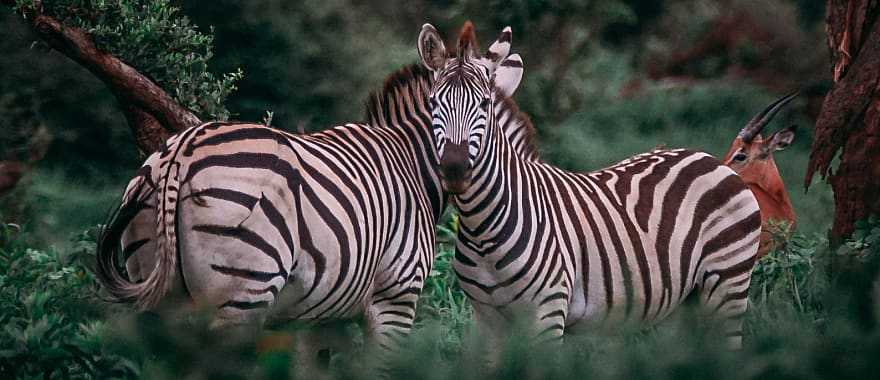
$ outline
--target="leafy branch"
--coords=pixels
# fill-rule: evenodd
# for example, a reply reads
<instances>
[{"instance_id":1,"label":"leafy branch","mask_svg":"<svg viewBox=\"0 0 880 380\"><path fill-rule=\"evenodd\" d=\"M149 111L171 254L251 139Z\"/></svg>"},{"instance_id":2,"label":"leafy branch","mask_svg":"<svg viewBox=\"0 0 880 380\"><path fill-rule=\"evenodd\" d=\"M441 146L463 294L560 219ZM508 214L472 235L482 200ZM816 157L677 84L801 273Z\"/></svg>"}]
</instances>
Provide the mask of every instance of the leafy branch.
<instances>
[{"instance_id":1,"label":"leafy branch","mask_svg":"<svg viewBox=\"0 0 880 380\"><path fill-rule=\"evenodd\" d=\"M217 77L208 71L207 61L212 57L213 35L202 33L167 0L148 1L142 0L66 0L50 1L0 0L2 4L8 5L25 18L42 41L87 69L106 83L121 105L140 149L145 152L155 151L170 134L201 123L201 118L226 119L229 115L223 104L230 93L236 89L234 83L243 76L240 70Z\"/></svg>"}]
</instances>

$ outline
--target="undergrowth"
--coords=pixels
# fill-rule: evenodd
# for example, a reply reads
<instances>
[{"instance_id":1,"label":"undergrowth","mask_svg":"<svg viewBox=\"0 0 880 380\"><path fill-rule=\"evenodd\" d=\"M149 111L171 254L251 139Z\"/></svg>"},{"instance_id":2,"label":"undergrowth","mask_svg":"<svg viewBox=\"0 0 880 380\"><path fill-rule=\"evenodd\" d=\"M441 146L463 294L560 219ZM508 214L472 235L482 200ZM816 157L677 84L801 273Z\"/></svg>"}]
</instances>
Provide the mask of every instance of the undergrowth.
<instances>
[{"instance_id":1,"label":"undergrowth","mask_svg":"<svg viewBox=\"0 0 880 380\"><path fill-rule=\"evenodd\" d=\"M487 372L483 361L484 343L470 331L471 314L465 297L458 288L452 266L455 219L448 215L438 230L438 256L420 301L415 331L390 362L392 378L564 378L589 375L594 378L660 378L703 377L741 379L772 377L794 378L873 377L880 369L875 359L880 353L874 283L880 247L880 223L874 220L861 223L853 238L834 250L823 237L796 234L781 248L760 261L754 271L745 332L745 348L737 353L725 350L715 334L700 328L695 313L686 311L650 330L568 337L562 346L534 346L514 333L502 349L498 371ZM264 331L256 337L234 338L208 329L206 319L194 316L183 325L171 325L149 314L138 315L121 306L103 302L90 267L94 259L94 229L73 235L69 249L36 248L27 243L26 234L16 225L5 224L0 227L0 323L0 378L135 378L217 377L222 378L291 378L292 351L281 348L256 350L255 343L278 332ZM369 378L363 356L356 352L336 353L330 362L329 372L341 378Z\"/></svg>"}]
</instances>

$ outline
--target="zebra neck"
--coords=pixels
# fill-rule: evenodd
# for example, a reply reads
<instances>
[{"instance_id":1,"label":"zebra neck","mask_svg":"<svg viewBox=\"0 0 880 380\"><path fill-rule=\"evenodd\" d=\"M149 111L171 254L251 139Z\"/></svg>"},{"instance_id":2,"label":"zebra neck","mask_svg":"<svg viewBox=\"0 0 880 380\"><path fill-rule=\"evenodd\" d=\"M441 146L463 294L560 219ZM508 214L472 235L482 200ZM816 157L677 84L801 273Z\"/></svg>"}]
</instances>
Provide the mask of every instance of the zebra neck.
<instances>
[{"instance_id":1,"label":"zebra neck","mask_svg":"<svg viewBox=\"0 0 880 380\"><path fill-rule=\"evenodd\" d=\"M443 192L438 173L439 159L433 134L431 130L431 117L427 107L428 97L433 80L433 74L420 65L408 65L396 71L387 77L382 90L371 93L366 103L367 126L371 128L387 128L403 135L412 151L408 153L417 165L421 174L420 182L431 200L435 221L445 208L447 195Z\"/></svg>"},{"instance_id":2,"label":"zebra neck","mask_svg":"<svg viewBox=\"0 0 880 380\"><path fill-rule=\"evenodd\" d=\"M517 182L515 174L521 166L528 163L513 149L500 128L494 127L487 131L486 140L483 144L483 150L476 160L472 174L471 184L465 193L456 197L455 201L459 209L462 237L472 241L480 241L494 238L495 233L501 226L507 219L509 205L520 203L513 198L519 193L518 188L522 190L522 184Z\"/></svg>"},{"instance_id":3,"label":"zebra neck","mask_svg":"<svg viewBox=\"0 0 880 380\"><path fill-rule=\"evenodd\" d=\"M529 198L529 184L524 183L532 178L523 174L527 168L541 163L534 141L535 129L528 115L519 111L517 104L512 99L496 93L495 109L480 152L474 164L471 184L465 193L454 198L460 213L461 233L459 238L478 244L495 241L508 238L502 235L510 233L517 218L511 217L512 213L520 212L514 209L537 200Z\"/></svg>"}]
</instances>

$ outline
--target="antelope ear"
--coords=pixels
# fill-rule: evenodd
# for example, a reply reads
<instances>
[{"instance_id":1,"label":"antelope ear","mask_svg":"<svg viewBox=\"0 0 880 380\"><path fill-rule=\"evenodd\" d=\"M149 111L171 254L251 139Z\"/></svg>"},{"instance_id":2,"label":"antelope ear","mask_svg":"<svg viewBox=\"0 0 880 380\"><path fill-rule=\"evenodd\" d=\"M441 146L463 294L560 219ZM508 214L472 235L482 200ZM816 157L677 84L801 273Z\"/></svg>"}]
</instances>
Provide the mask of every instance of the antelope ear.
<instances>
[{"instance_id":1,"label":"antelope ear","mask_svg":"<svg viewBox=\"0 0 880 380\"><path fill-rule=\"evenodd\" d=\"M489 48L486 54L486 58L496 66L497 66L508 56L510 49L512 37L512 33L511 28L508 26L503 29L501 33L494 43Z\"/></svg>"},{"instance_id":2,"label":"antelope ear","mask_svg":"<svg viewBox=\"0 0 880 380\"><path fill-rule=\"evenodd\" d=\"M770 148L774 151L778 151L783 150L789 146L792 142L794 138L794 132L797 126L792 126L774 133L770 140Z\"/></svg>"},{"instance_id":3,"label":"antelope ear","mask_svg":"<svg viewBox=\"0 0 880 380\"><path fill-rule=\"evenodd\" d=\"M517 54L513 54L501 62L494 72L494 83L504 96L511 97L518 87L521 81L523 73L523 66L521 57Z\"/></svg>"},{"instance_id":4,"label":"antelope ear","mask_svg":"<svg viewBox=\"0 0 880 380\"><path fill-rule=\"evenodd\" d=\"M446 60L446 48L436 29L431 25L426 23L423 26L418 39L418 48L420 57L423 65L428 69L432 71L436 71L442 69Z\"/></svg>"}]
</instances>

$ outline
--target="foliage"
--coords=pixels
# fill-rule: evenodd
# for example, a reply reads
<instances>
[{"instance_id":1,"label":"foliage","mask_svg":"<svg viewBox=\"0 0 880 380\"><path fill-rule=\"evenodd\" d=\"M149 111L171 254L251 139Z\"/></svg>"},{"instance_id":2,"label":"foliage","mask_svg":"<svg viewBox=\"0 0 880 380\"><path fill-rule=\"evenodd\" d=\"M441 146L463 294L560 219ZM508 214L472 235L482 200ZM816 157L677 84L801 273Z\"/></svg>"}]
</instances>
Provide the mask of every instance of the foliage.
<instances>
[{"instance_id":1,"label":"foliage","mask_svg":"<svg viewBox=\"0 0 880 380\"><path fill-rule=\"evenodd\" d=\"M6 83L0 82L0 137L0 165L5 160L21 166L25 175L29 166L44 156L51 139L51 135L46 127L42 125L36 117L37 108L33 93L29 91L11 91L12 86ZM8 216L15 217L26 213L28 204L22 201L23 192L13 189L0 197L0 210L5 211ZM26 178L24 181L19 181L17 186L22 186L22 182L27 182Z\"/></svg>"},{"instance_id":2,"label":"foliage","mask_svg":"<svg viewBox=\"0 0 880 380\"><path fill-rule=\"evenodd\" d=\"M461 346L463 332L470 325L471 309L466 297L458 286L458 281L452 265L455 253L454 243L457 232L458 215L447 211L443 218L444 222L437 226L437 233L438 239L437 252L431 273L426 281L419 301L416 326L425 327L433 333L437 334L437 347L448 356L453 355L456 348Z\"/></svg>"},{"instance_id":3,"label":"foliage","mask_svg":"<svg viewBox=\"0 0 880 380\"><path fill-rule=\"evenodd\" d=\"M827 240L818 235L809 238L802 234L797 234L788 241L784 248L771 252L758 262L752 276L752 302L765 305L762 309L769 311L777 310L781 307L788 305L796 307L800 313L812 308L821 301L815 297L823 291L821 276L818 271L820 256L827 245Z\"/></svg>"},{"instance_id":4,"label":"foliage","mask_svg":"<svg viewBox=\"0 0 880 380\"><path fill-rule=\"evenodd\" d=\"M865 289L865 282L858 282L857 288L845 288L826 271L834 257L856 254L863 265L878 255L880 222L866 221L855 238L838 250L831 250L823 237L797 234L781 249L770 253L754 270L749 314L746 320L746 348L737 354L724 350L711 330L700 329L699 314L684 309L673 318L648 331L621 331L608 335L570 336L562 347L526 345L515 329L503 349L501 365L497 372L485 372L482 341L470 333L470 310L450 268L452 234L457 223L451 214L438 229L440 255L423 292L415 331L401 352L390 361L393 378L460 378L511 377L562 378L588 373L595 378L671 378L701 376L735 379L788 376L802 378L822 378L836 373L860 378L878 370L874 358L880 351L880 330L859 322L849 301L839 295ZM95 243L91 231L78 234L69 250L36 249L16 226L4 225L0 239L0 302L7 306L0 312L0 376L26 378L46 373L74 377L151 377L208 376L289 378L292 353L284 349L255 352L253 343L276 333L269 331L251 337L216 333L208 328L207 320L197 313L174 325L148 315L134 316L116 308L107 308L96 292L89 267ZM331 362L332 373L342 378L364 378L362 356L358 351L336 354ZM876 308L878 301L867 301Z\"/></svg>"},{"instance_id":5,"label":"foliage","mask_svg":"<svg viewBox=\"0 0 880 380\"><path fill-rule=\"evenodd\" d=\"M45 126L52 141L40 166L66 170L85 181L99 177L103 180L130 175L130 171L138 165L137 150L130 132L114 98L99 80L61 55L48 53L41 45L31 45L37 38L26 23L11 9L3 7L0 11L0 27L8 38L0 38L0 65L6 69L0 74L0 97L12 100L5 107L0 104L0 117L5 139L15 135L17 143L8 140L10 145L0 146L3 152L14 152L18 155L26 154L26 146L22 146L40 126Z\"/></svg>"},{"instance_id":6,"label":"foliage","mask_svg":"<svg viewBox=\"0 0 880 380\"><path fill-rule=\"evenodd\" d=\"M33 93L8 91L6 84L0 82L0 130L4 131L0 136L0 160L15 160L24 162L40 158L50 138L46 129L42 128L35 116L37 112Z\"/></svg>"},{"instance_id":7,"label":"foliage","mask_svg":"<svg viewBox=\"0 0 880 380\"><path fill-rule=\"evenodd\" d=\"M168 0L149 1L137 0L56 0L42 2L43 12L60 20L65 24L79 27L89 33L99 48L116 56L145 74L173 96L176 101L204 118L225 120L230 114L225 107L225 100L235 88L235 82L242 78L242 72L238 70L217 77L208 70L208 62L213 56L212 48L213 34L204 34ZM21 12L29 12L35 3L27 0L16 0L16 8Z\"/></svg>"},{"instance_id":8,"label":"foliage","mask_svg":"<svg viewBox=\"0 0 880 380\"><path fill-rule=\"evenodd\" d=\"M57 377L116 376L136 374L137 368L129 361L107 350L103 341L105 324L97 319L98 314L93 276L85 265L86 259L92 256L95 248L93 234L85 232L76 237L75 248L66 254L54 249L41 250L29 248L21 242L17 226L2 224L0 229L0 302L3 306L0 321L3 331L0 335L0 377L7 378Z\"/></svg>"},{"instance_id":9,"label":"foliage","mask_svg":"<svg viewBox=\"0 0 880 380\"><path fill-rule=\"evenodd\" d=\"M841 254L858 256L861 260L870 260L870 256L880 252L880 217L876 216L872 216L867 219L859 221L855 224L856 229L851 237L841 248Z\"/></svg>"},{"instance_id":10,"label":"foliage","mask_svg":"<svg viewBox=\"0 0 880 380\"><path fill-rule=\"evenodd\" d=\"M100 178L100 168L89 166L81 170L82 175L78 176L55 169L36 169L28 176L28 180L15 189L12 194L0 198L0 213L5 213L6 222L14 222L24 225L29 232L27 236L31 242L40 242L42 246L54 245L61 249L68 249L72 243L68 237L78 232L81 227L103 222L115 203L119 200L124 183L120 184L112 178L106 179Z\"/></svg>"},{"instance_id":11,"label":"foliage","mask_svg":"<svg viewBox=\"0 0 880 380\"><path fill-rule=\"evenodd\" d=\"M531 1L412 1L354 2L349 0L249 2L218 0L205 7L203 2L188 0L179 2L182 12L172 12L169 0L154 2L144 9L132 6L144 1L99 1L90 6L107 8L123 3L132 10L89 19L94 13L75 11L90 3L79 0L58 0L54 4L74 4L70 17L102 30L108 42L134 51L128 40L142 38L149 45L130 54L147 62L134 64L139 70L166 63L172 50L163 50L158 41L181 52L207 53L194 56L193 66L209 65L206 72L236 72L240 67L249 75L234 84L239 89L227 96L225 105L234 118L251 121L263 120L267 109L273 111L272 127L292 130L301 125L312 131L363 118L363 102L369 91L381 88L382 79L392 70L417 60L415 41L422 23L431 22L451 41L464 20L473 19L484 46L507 24L513 27L513 49L525 58L526 74L515 99L536 123L549 160L581 170L595 168L661 143L689 146L723 154L717 142L731 139L736 127L764 105L757 101L771 97L742 78L729 82L710 82L692 91L667 89L665 84L647 83L645 91L626 98L620 96L624 84L644 77L639 64L656 31L649 23L670 12L672 0L646 5L633 0L537 2ZM0 74L0 83L16 83L17 90L31 90L38 101L38 117L56 138L43 165L73 173L84 182L114 178L119 189L138 165L131 138L115 102L100 83L56 56L27 47L33 38L23 31L20 17L6 17L1 24L14 38L0 40L0 47L11 53L0 57L0 65L10 68ZM800 184L808 137L799 133L795 148L780 155L781 170L791 189ZM822 184L805 197L793 190L795 208L809 218L827 213L831 195ZM694 35L691 25L705 25L712 12L693 14L685 10L683 22L671 23L679 29L663 29L663 35ZM611 25L644 27L632 43L606 45L607 29ZM793 0L765 4L755 9L771 16L792 7ZM149 76L172 78L181 66L176 63ZM797 18L779 18L786 28L797 30ZM723 130L728 132L695 141L688 137ZM183 78L197 78L201 68L179 73ZM135 28L112 29L121 22L135 22ZM822 230L821 223L806 226L810 234ZM191 21L187 24L169 21L182 19L182 13ZM195 47L197 43L210 43L214 47ZM43 1L50 12L53 2ZM806 48L821 51L809 42ZM801 28L812 32L814 24ZM696 105L712 105L706 110Z\"/></svg>"},{"instance_id":12,"label":"foliage","mask_svg":"<svg viewBox=\"0 0 880 380\"><path fill-rule=\"evenodd\" d=\"M414 62L416 27L405 33L397 33L393 26L398 26L403 19L380 13L373 6L345 0L307 1L294 2L278 0L255 2L220 0L207 7L196 1L184 2L183 8L199 25L213 25L217 37L215 41L218 54L212 65L222 72L241 67L249 74L240 84L240 89L229 98L229 106L241 120L259 120L267 109L274 111L273 126L290 130L302 125L309 131L321 130L337 124L363 120L363 102L369 91L377 89L386 75L402 65Z\"/></svg>"},{"instance_id":13,"label":"foliage","mask_svg":"<svg viewBox=\"0 0 880 380\"><path fill-rule=\"evenodd\" d=\"M698 38L715 8L691 12L687 6L644 11L644 2L631 0L542 2L528 1L402 1L357 3L347 0L246 2L223 0L212 2L182 1L180 6L191 22L170 1L110 0L45 0L46 11L92 33L100 45L137 67L201 116L222 118L230 114L288 129L304 123L310 131L360 118L366 92L379 88L385 73L416 60L415 40L422 22L433 22L450 41L463 21L472 18L484 43L507 24L514 28L514 49L526 59L526 76L515 98L536 123L545 159L573 170L595 169L659 145L684 146L722 155L741 126L775 97L742 78L681 83L647 82L636 92L624 93L627 84L645 75L639 71L646 51L664 50L655 34ZM289 378L293 353L284 347L255 352L261 341L286 331L267 331L244 338L212 332L202 315L194 315L177 325L117 308L101 301L90 272L94 242L90 234L78 234L70 244L60 241L69 231L99 223L137 164L132 141L111 95L93 77L54 55L26 47L31 38L19 17L5 16L0 22L13 38L0 39L0 66L0 116L3 127L46 125L55 139L43 167L34 173L21 202L30 206L23 231L4 223L0 244L0 377L145 378ZM822 235L827 229L831 198L827 187L815 187L806 195L799 190L809 145L809 133L799 132L793 146L775 156L799 216L798 231L786 245L760 261L754 271L744 350L734 354L721 349L712 332L694 328L696 314L685 308L680 316L647 331L623 331L619 334L567 337L563 347L531 346L514 332L504 348L500 370L487 374L482 361L483 340L471 333L471 310L457 283L452 266L456 217L447 213L438 229L438 255L419 302L416 328L402 351L391 360L393 378L605 378L789 378L874 377L880 348L876 315L862 312L873 307L874 269L856 276L838 267L837 259L854 257L857 267L872 268L880 243L879 223L868 220L843 248L832 250ZM813 1L798 0L765 5L747 0L788 31L793 21L812 31L822 18ZM362 364L369 357L357 350L334 354L329 364L335 376L366 379ZM620 26L636 28L634 39L606 43ZM802 115L782 114L770 129L794 122L810 124ZM777 14L795 4L813 23ZM752 59L756 46L742 46L735 59ZM651 29L651 16L663 22L682 20ZM711 60L699 72L718 75ZM1 137L26 142L27 133ZM21 107L20 99L32 99L36 104ZM249 74L240 82L240 66Z\"/></svg>"},{"instance_id":14,"label":"foliage","mask_svg":"<svg viewBox=\"0 0 880 380\"><path fill-rule=\"evenodd\" d=\"M539 125L556 124L585 106L589 87L582 84L594 73L582 68L591 64L597 54L603 53L599 50L601 31L609 25L616 24L630 25L637 21L633 9L621 0L592 1L588 0L569 0L545 2L523 0L511 1L492 1L469 0L446 4L442 2L431 2L430 14L436 15L433 20L445 33L448 41L453 41L459 28L466 19L474 19L478 31L484 35L483 50L505 26L511 26L513 31L512 51L522 55L526 69L525 79L517 93L517 100Z\"/></svg>"}]
</instances>

